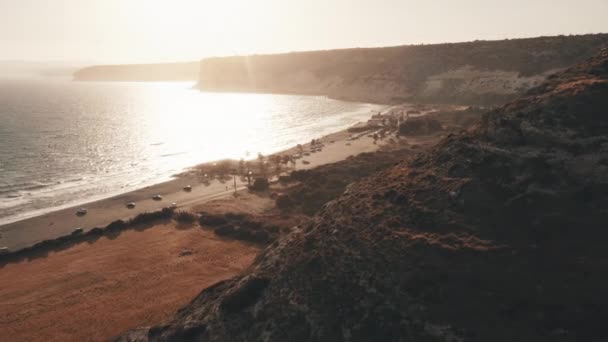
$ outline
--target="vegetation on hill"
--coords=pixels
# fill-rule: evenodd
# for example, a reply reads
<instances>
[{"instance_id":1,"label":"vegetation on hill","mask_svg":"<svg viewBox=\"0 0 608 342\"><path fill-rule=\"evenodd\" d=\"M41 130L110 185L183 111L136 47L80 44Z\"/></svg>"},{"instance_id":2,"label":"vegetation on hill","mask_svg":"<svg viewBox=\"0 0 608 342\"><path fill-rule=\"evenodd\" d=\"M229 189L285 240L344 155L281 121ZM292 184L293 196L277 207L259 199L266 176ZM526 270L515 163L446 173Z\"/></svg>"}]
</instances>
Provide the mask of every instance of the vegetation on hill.
<instances>
[{"instance_id":1,"label":"vegetation on hill","mask_svg":"<svg viewBox=\"0 0 608 342\"><path fill-rule=\"evenodd\" d=\"M327 204L310 222L279 239L266 249L244 274L206 289L165 324L131 331L119 341L256 341L600 341L608 338L604 323L608 320L608 253L605 247L608 192L608 116L608 49L597 56L553 76L520 99L486 114L477 129L450 135L430 151L353 184L337 199Z\"/></svg>"}]
</instances>

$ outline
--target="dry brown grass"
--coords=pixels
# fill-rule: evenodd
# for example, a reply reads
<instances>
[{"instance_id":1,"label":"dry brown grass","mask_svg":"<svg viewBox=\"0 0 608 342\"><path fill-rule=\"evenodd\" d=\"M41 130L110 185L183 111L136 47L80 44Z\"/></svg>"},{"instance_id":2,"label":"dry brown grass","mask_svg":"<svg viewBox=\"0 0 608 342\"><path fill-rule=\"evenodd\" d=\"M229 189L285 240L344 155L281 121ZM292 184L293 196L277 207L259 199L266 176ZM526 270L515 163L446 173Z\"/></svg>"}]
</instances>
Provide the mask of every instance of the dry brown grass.
<instances>
[{"instance_id":1,"label":"dry brown grass","mask_svg":"<svg viewBox=\"0 0 608 342\"><path fill-rule=\"evenodd\" d=\"M80 244L65 250L51 254L47 257L6 265L0 269L0 336L2 341L67 341L106 340L130 328L158 323L170 317L178 308L187 303L204 288L216 282L233 276L250 264L258 251L257 247L234 241L219 240L213 233L197 229L178 230L171 224L164 224L141 231L133 230L125 231L113 240L104 237L91 244Z\"/></svg>"}]
</instances>

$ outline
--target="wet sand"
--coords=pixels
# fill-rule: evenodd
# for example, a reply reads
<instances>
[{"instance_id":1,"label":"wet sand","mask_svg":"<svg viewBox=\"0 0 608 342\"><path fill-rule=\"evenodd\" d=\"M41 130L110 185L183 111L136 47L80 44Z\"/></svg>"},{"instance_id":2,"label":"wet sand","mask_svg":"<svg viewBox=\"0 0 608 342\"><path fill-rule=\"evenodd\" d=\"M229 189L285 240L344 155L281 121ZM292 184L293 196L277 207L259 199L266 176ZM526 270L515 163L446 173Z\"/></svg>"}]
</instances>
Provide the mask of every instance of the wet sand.
<instances>
[{"instance_id":1,"label":"wet sand","mask_svg":"<svg viewBox=\"0 0 608 342\"><path fill-rule=\"evenodd\" d=\"M199 228L181 229L172 223L155 226L142 231L128 230L113 239L103 237L92 244L84 243L50 254L46 257L5 265L0 270L0 341L99 341L111 338L130 328L159 323L168 318L180 307L186 304L203 289L221 280L232 277L250 265L258 251L259 247L235 241L221 240L211 232ZM186 251L192 251L191 255L179 255Z\"/></svg>"}]
</instances>

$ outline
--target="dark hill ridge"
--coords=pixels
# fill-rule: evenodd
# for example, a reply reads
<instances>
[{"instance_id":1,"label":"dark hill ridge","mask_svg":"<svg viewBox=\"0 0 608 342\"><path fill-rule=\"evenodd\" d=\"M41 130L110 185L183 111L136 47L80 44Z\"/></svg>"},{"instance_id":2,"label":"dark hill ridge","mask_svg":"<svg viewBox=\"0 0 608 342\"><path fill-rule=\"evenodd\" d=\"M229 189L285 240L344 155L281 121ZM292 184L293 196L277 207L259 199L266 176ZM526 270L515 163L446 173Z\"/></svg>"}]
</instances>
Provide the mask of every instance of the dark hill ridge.
<instances>
[{"instance_id":1,"label":"dark hill ridge","mask_svg":"<svg viewBox=\"0 0 608 342\"><path fill-rule=\"evenodd\" d=\"M608 320L608 248L608 204L608 50L603 50L598 56L554 76L518 100L485 115L482 125L471 131L447 137L430 152L349 186L339 198L327 204L310 225L301 227L267 248L245 274L207 289L165 324L148 329L138 329L122 337L121 341L606 341L608 334L605 324Z\"/></svg>"},{"instance_id":2,"label":"dark hill ridge","mask_svg":"<svg viewBox=\"0 0 608 342\"><path fill-rule=\"evenodd\" d=\"M455 103L504 103L543 81L548 74L577 63L596 54L601 47L608 46L608 34L546 37L523 39L377 48L368 48L288 53L284 54L209 58L201 61L199 87L205 90L286 93L324 95L349 100L387 103L408 101L412 102Z\"/></svg>"}]
</instances>

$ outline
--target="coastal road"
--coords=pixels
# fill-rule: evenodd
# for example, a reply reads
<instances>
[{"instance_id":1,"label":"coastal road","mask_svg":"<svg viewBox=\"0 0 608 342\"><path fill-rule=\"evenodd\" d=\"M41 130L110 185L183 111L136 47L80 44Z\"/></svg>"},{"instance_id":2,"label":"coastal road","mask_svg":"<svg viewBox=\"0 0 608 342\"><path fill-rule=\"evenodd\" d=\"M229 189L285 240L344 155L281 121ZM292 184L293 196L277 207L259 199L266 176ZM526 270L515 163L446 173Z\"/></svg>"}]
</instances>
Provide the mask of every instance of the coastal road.
<instances>
[{"instance_id":1,"label":"coastal road","mask_svg":"<svg viewBox=\"0 0 608 342\"><path fill-rule=\"evenodd\" d=\"M126 220L144 212L152 212L168 206L175 201L180 209L186 209L211 200L230 196L234 192L233 181L222 183L216 180L204 185L197 177L184 175L175 179L109 198L53 212L39 216L0 226L0 247L7 247L12 251L24 248L44 240L52 239L69 234L77 228L82 228L86 231L96 227L104 227L113 221L120 219ZM298 170L314 168L314 167L343 160L350 156L365 152L371 152L377 150L382 143L374 144L373 139L363 134L356 139L350 139L351 134L346 131L342 131L325 136L321 140L325 146L320 152L313 153L298 160L297 165ZM85 216L78 217L75 212L81 207L87 208L88 212ZM246 189L246 183L237 179L237 191ZM126 204L131 202L136 203L136 208L131 210L126 208ZM192 192L187 192L182 190L187 185L193 185ZM162 201L155 201L151 198L158 194L162 195ZM297 149L293 148L286 153L295 153ZM304 144L305 150L310 150L309 144Z\"/></svg>"},{"instance_id":2,"label":"coastal road","mask_svg":"<svg viewBox=\"0 0 608 342\"><path fill-rule=\"evenodd\" d=\"M12 252L32 245L43 240L52 239L69 234L77 228L82 228L86 231L96 227L104 227L113 221L120 219L127 220L141 213L156 211L168 206L175 202L179 209L186 209L199 204L216 199L231 196L234 192L234 183L230 182L222 183L218 181L212 181L208 185L202 184L192 177L181 177L176 179L116 196L30 218L20 221L0 226L0 247L8 247ZM76 216L77 209L82 207L87 209L87 214L83 216ZM237 179L237 191L245 189L247 184ZM164 198L160 201L156 201L151 198L158 193ZM185 185L192 185L192 192L187 192L182 190ZM131 202L136 203L136 208L132 209L126 208L126 204Z\"/></svg>"}]
</instances>

